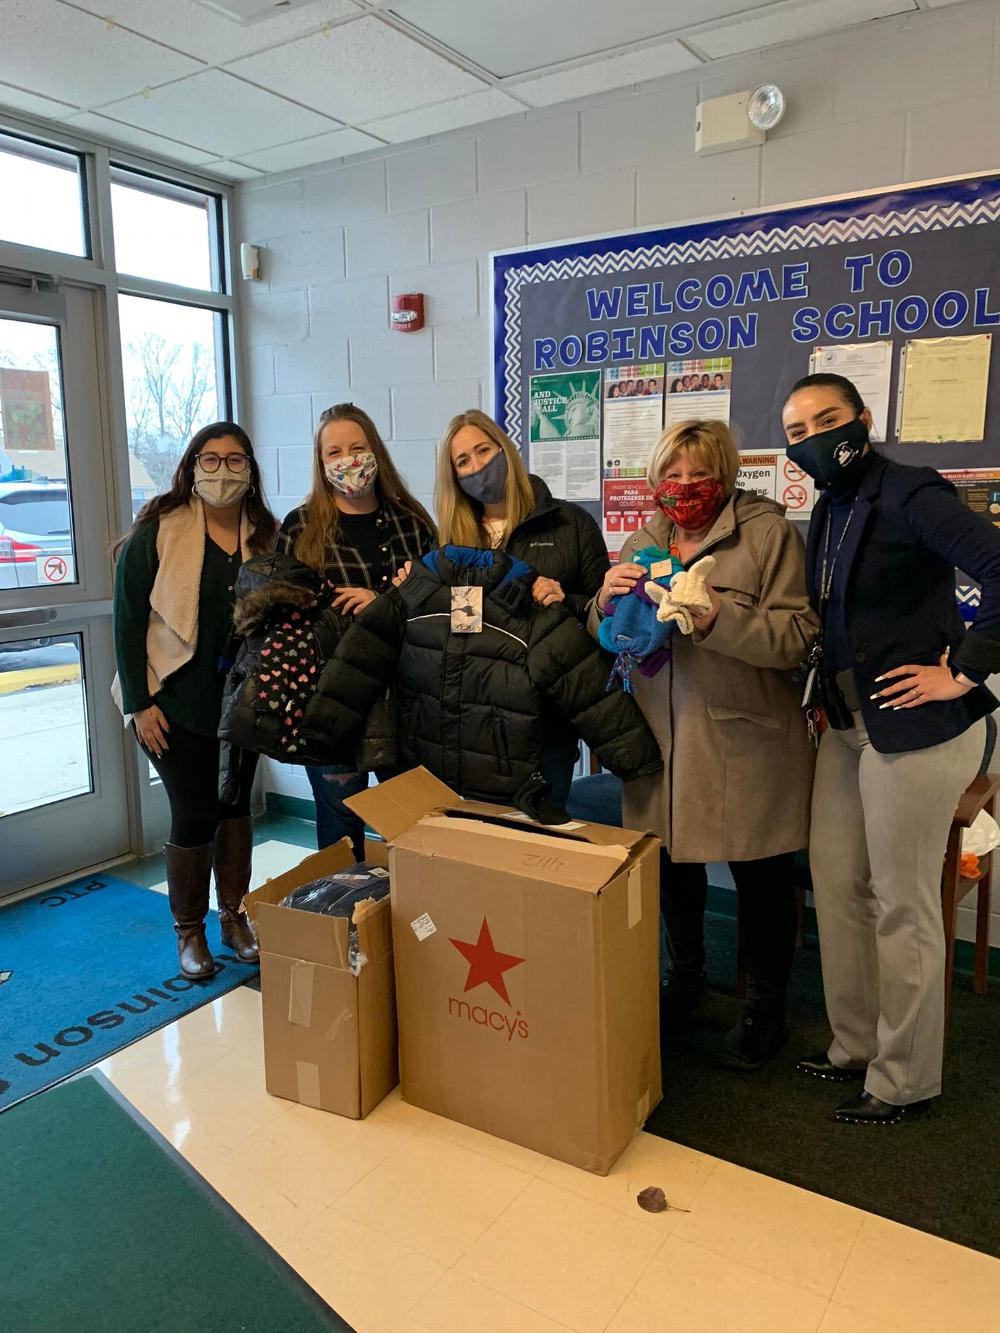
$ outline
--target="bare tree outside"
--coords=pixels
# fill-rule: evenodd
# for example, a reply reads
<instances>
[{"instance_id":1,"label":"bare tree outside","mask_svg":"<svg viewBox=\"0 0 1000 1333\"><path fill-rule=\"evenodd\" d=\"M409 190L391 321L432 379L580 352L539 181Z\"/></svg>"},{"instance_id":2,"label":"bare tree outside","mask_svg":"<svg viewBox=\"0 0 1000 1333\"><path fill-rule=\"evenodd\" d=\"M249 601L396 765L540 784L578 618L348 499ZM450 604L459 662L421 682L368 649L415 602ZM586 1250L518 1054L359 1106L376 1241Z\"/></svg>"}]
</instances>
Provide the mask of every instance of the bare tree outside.
<instances>
[{"instance_id":1,"label":"bare tree outside","mask_svg":"<svg viewBox=\"0 0 1000 1333\"><path fill-rule=\"evenodd\" d=\"M128 378L128 441L130 451L145 469L157 492L167 489L179 458L195 430L213 418L216 412L215 367L213 351L200 343L182 344L168 341L158 333L146 332L128 345L131 373Z\"/></svg>"}]
</instances>

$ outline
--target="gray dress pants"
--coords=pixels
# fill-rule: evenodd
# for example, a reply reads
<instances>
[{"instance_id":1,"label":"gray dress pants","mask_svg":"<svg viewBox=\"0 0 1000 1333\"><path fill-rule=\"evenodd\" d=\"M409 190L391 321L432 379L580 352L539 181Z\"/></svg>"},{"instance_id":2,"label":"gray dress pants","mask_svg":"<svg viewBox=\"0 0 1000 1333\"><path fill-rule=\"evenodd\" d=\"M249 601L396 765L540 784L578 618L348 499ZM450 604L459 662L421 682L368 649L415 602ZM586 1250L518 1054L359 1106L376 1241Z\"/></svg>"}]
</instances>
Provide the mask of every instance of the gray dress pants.
<instances>
[{"instance_id":1,"label":"gray dress pants","mask_svg":"<svg viewBox=\"0 0 1000 1333\"><path fill-rule=\"evenodd\" d=\"M845 731L827 730L820 741L813 794L810 857L821 950L826 1007L833 1035L828 1058L839 1066L868 1066L865 1087L873 1096L899 1106L940 1094L943 1051L945 954L940 885L947 839L958 801L980 767L985 745L985 721L979 721L958 737L928 749L881 755L871 745L860 713L853 714L854 726Z\"/></svg>"}]
</instances>

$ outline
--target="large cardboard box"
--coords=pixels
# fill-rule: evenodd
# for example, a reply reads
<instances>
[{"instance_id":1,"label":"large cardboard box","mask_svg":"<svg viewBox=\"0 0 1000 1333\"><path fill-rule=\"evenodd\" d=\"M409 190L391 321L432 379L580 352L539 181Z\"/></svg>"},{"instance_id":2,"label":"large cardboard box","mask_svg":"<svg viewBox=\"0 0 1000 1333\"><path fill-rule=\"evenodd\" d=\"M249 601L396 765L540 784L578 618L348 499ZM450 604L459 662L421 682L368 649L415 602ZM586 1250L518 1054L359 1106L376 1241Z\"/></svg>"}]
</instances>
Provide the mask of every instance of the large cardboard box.
<instances>
[{"instance_id":1,"label":"large cardboard box","mask_svg":"<svg viewBox=\"0 0 1000 1333\"><path fill-rule=\"evenodd\" d=\"M547 829L506 808L464 801L424 769L415 769L346 802L389 842L402 1095L418 1106L597 1173L606 1173L660 1098L658 840L649 834L578 822Z\"/></svg>"},{"instance_id":2,"label":"large cardboard box","mask_svg":"<svg viewBox=\"0 0 1000 1333\"><path fill-rule=\"evenodd\" d=\"M390 901L384 898L357 922L358 944L368 960L355 977L349 967L349 921L280 906L281 900L293 889L347 867L355 860L347 840L305 858L298 866L248 894L243 904L256 928L260 952L266 1089L270 1094L352 1118L364 1118L398 1082ZM388 854L385 843L367 842L365 859L377 865L387 866Z\"/></svg>"}]
</instances>

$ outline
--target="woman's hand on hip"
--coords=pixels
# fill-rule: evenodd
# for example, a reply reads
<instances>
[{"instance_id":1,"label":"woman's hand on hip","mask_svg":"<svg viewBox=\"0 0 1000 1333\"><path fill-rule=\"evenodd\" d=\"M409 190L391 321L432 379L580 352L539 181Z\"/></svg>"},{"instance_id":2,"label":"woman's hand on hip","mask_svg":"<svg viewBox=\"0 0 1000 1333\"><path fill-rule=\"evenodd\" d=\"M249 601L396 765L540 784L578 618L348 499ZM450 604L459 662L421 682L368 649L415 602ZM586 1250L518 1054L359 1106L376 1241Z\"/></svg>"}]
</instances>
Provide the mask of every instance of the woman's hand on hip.
<instances>
[{"instance_id":1,"label":"woman's hand on hip","mask_svg":"<svg viewBox=\"0 0 1000 1333\"><path fill-rule=\"evenodd\" d=\"M558 581L539 575L532 586L532 594L535 601L544 606L564 601L565 595L561 585Z\"/></svg>"},{"instance_id":2,"label":"woman's hand on hip","mask_svg":"<svg viewBox=\"0 0 1000 1333\"><path fill-rule=\"evenodd\" d=\"M612 598L630 593L641 579L648 578L648 571L641 565L634 563L624 563L612 567L605 576L597 597L598 608L602 613L606 612L608 604Z\"/></svg>"},{"instance_id":3,"label":"woman's hand on hip","mask_svg":"<svg viewBox=\"0 0 1000 1333\"><path fill-rule=\"evenodd\" d=\"M876 683L892 682L885 688L870 697L874 700L887 700L879 705L881 709L891 708L895 710L916 708L933 701L945 701L960 698L974 687L974 682L956 678L947 664L951 649L944 652L937 666L907 665L885 673L877 679Z\"/></svg>"},{"instance_id":4,"label":"woman's hand on hip","mask_svg":"<svg viewBox=\"0 0 1000 1333\"><path fill-rule=\"evenodd\" d=\"M377 594L370 589L355 587L339 587L335 589L336 595L331 603L332 609L343 614L357 615L376 599Z\"/></svg>"},{"instance_id":5,"label":"woman's hand on hip","mask_svg":"<svg viewBox=\"0 0 1000 1333\"><path fill-rule=\"evenodd\" d=\"M170 729L168 721L158 706L154 704L145 709L133 714L133 720L138 738L143 747L157 758L169 749L167 738Z\"/></svg>"}]
</instances>

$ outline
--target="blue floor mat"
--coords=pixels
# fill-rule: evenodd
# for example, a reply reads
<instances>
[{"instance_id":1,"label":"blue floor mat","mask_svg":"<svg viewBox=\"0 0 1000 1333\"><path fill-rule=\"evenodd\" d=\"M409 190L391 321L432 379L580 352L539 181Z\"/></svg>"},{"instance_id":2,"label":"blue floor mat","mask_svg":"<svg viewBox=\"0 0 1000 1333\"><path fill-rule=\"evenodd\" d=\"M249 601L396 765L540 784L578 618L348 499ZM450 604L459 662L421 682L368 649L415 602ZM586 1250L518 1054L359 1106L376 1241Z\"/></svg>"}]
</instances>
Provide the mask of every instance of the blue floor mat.
<instances>
[{"instance_id":1,"label":"blue floor mat","mask_svg":"<svg viewBox=\"0 0 1000 1333\"><path fill-rule=\"evenodd\" d=\"M238 962L229 950L221 947L217 915L211 911L207 923L208 941L220 971L204 982L184 978L179 971L175 938L166 896L105 873L94 873L0 909L0 1111L62 1080L256 976L257 969Z\"/></svg>"}]
</instances>

